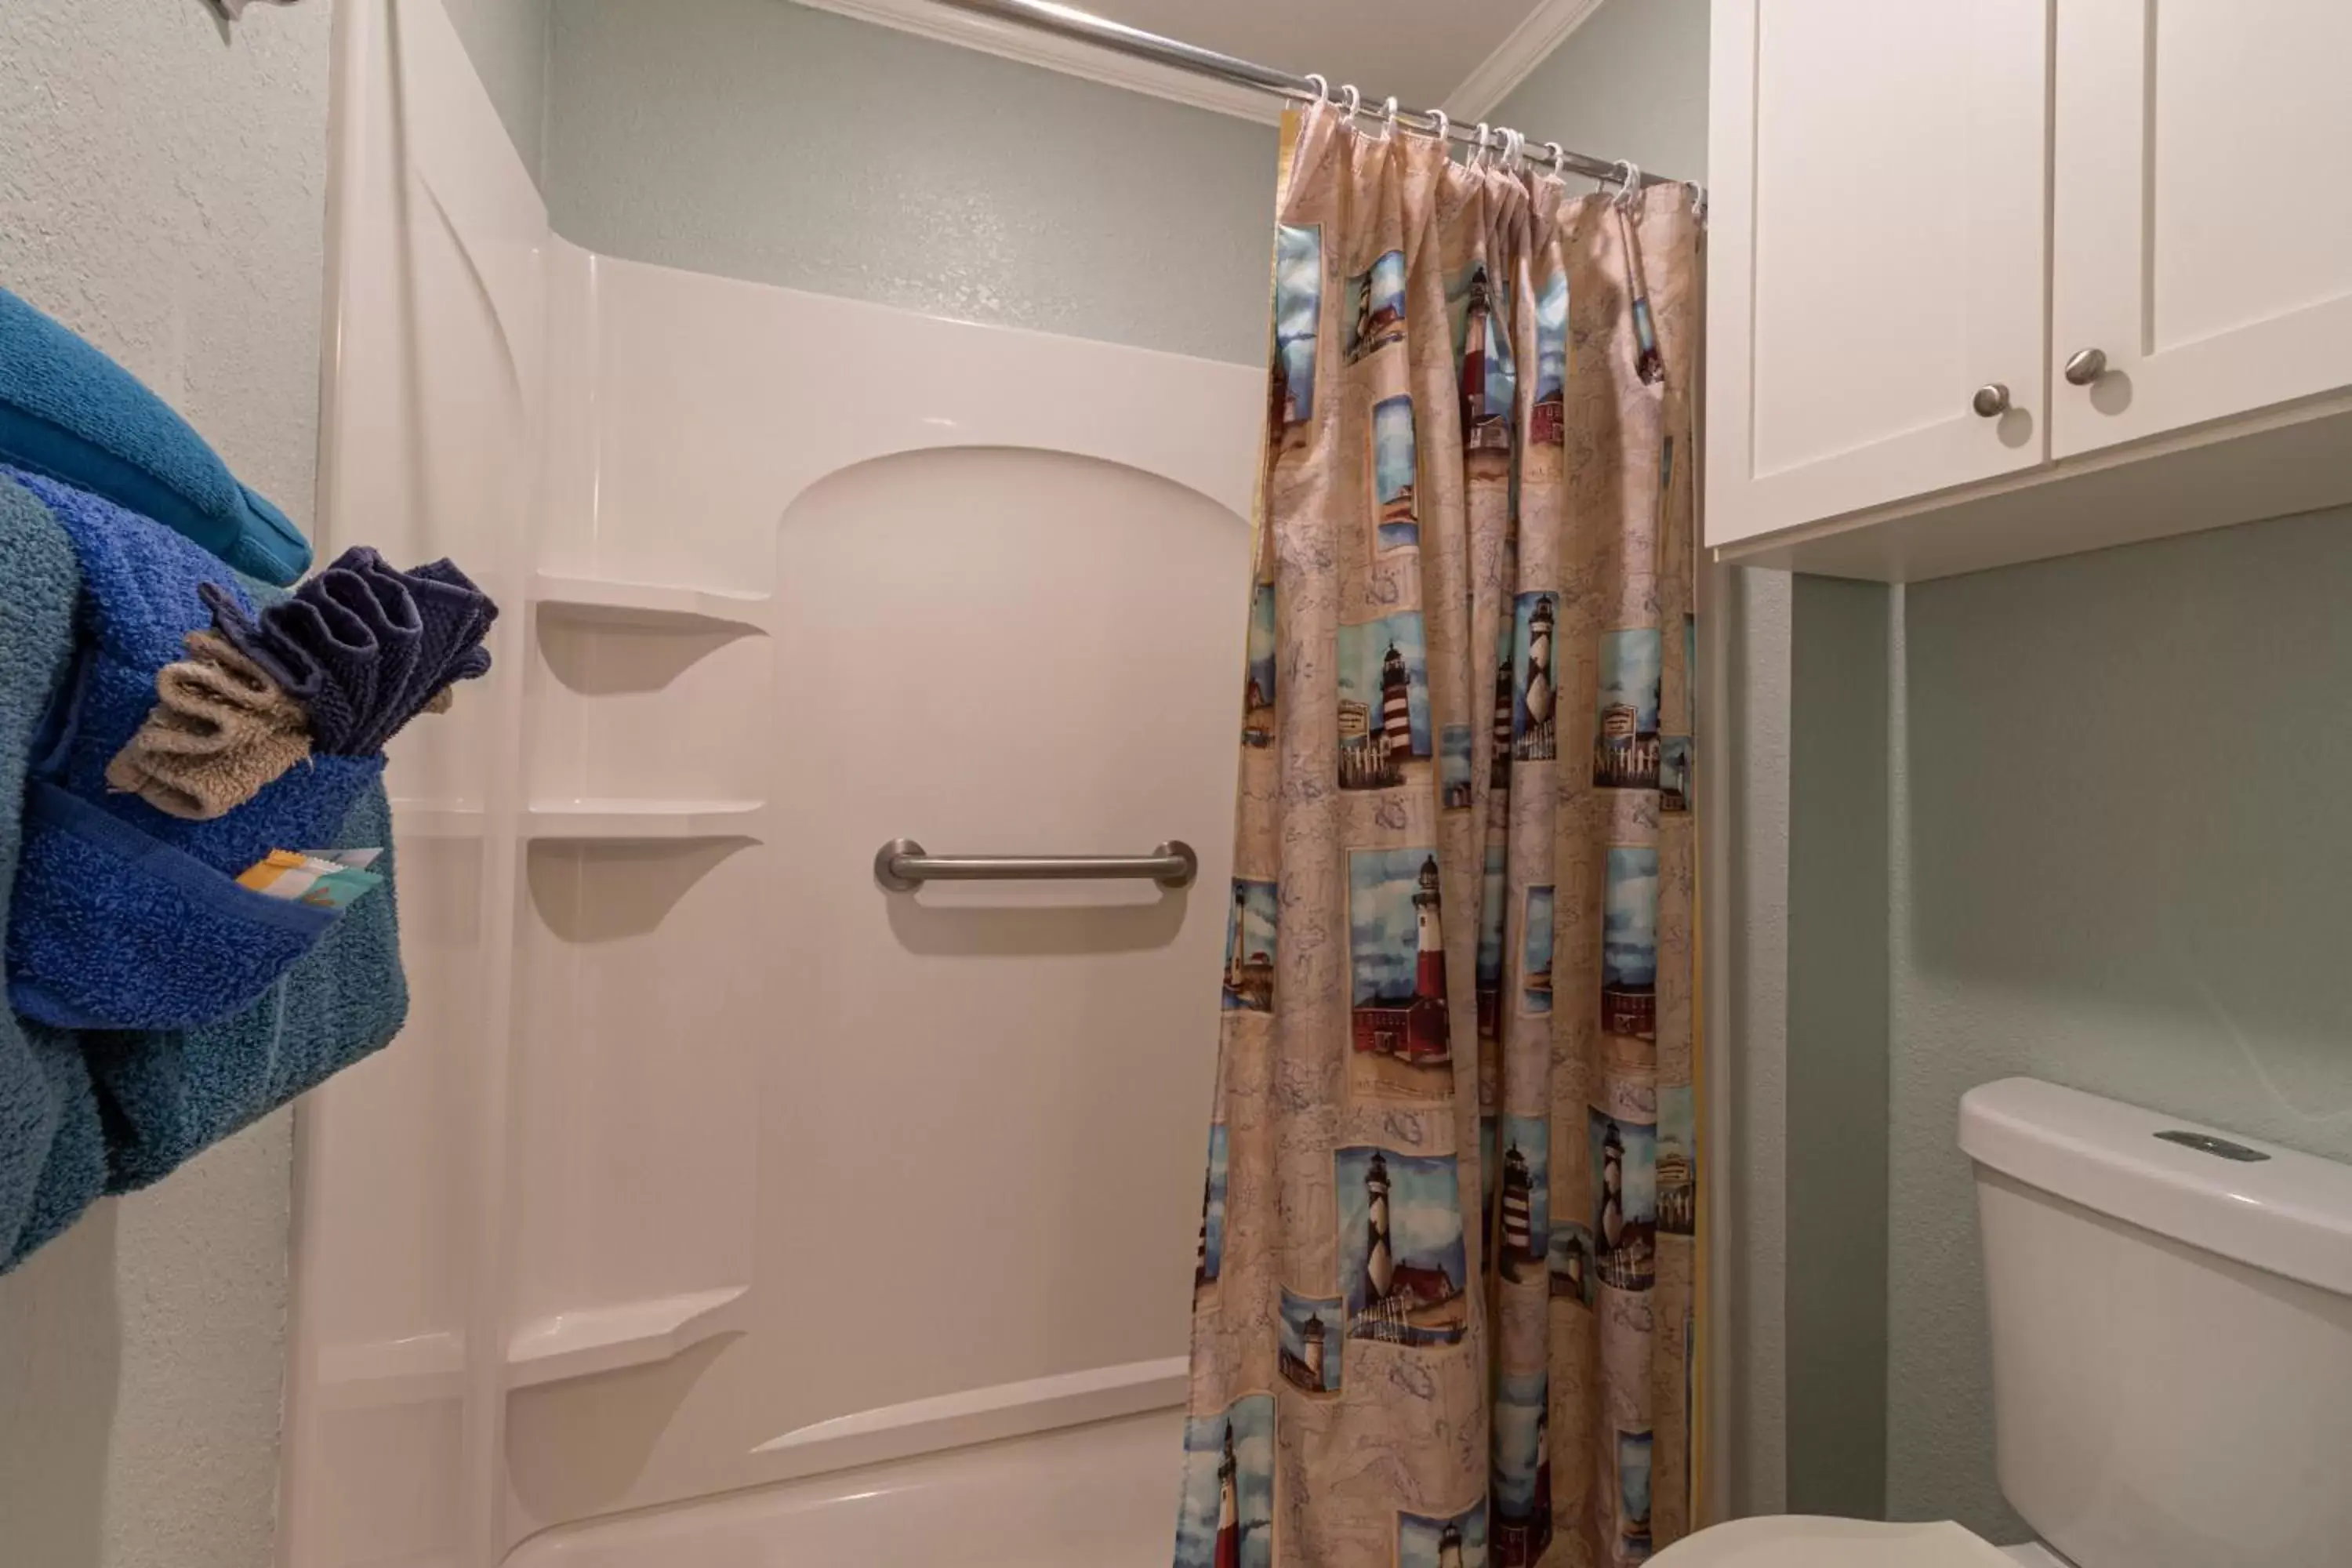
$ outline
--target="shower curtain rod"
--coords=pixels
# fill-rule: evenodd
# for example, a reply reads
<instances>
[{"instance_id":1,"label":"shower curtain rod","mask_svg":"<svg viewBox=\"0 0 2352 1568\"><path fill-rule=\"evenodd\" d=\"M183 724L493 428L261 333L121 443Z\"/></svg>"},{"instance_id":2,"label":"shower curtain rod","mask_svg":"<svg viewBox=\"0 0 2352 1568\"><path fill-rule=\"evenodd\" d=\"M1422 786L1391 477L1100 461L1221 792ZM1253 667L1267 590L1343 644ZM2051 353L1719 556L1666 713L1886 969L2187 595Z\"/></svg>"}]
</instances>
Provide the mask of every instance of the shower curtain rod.
<instances>
[{"instance_id":1,"label":"shower curtain rod","mask_svg":"<svg viewBox=\"0 0 2352 1568\"><path fill-rule=\"evenodd\" d=\"M1170 67L1296 100L1346 102L1341 91L1309 79L1153 34L1049 0L939 0L950 8L1000 19ZM1603 182L1621 181L1632 165L1566 151L1554 156L1543 144L1528 142L1521 150L1525 160ZM1476 129L1452 122L1441 113L1399 110L1399 122L1433 134L1443 128L1449 140L1476 145ZM1365 111L1378 118L1384 112L1380 100L1365 96ZM1665 177L1641 171L1643 185L1675 183Z\"/></svg>"}]
</instances>

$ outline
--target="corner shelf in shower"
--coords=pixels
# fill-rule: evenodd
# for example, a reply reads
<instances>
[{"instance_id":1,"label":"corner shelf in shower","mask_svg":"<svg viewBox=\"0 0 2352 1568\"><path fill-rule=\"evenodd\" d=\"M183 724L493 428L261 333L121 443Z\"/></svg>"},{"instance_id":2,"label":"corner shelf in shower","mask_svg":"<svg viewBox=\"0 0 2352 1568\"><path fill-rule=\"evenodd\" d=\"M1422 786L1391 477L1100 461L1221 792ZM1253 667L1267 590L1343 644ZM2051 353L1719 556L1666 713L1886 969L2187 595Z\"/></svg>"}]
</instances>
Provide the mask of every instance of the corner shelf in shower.
<instances>
[{"instance_id":1,"label":"corner shelf in shower","mask_svg":"<svg viewBox=\"0 0 2352 1568\"><path fill-rule=\"evenodd\" d=\"M740 799L584 798L534 801L526 808L523 837L532 840L637 842L744 838L761 841L766 828L767 808L764 801Z\"/></svg>"},{"instance_id":2,"label":"corner shelf in shower","mask_svg":"<svg viewBox=\"0 0 2352 1568\"><path fill-rule=\"evenodd\" d=\"M711 1338L747 1328L750 1320L748 1286L734 1287L553 1314L522 1327L509 1341L506 1357L509 1388L524 1387L668 1360Z\"/></svg>"},{"instance_id":3,"label":"corner shelf in shower","mask_svg":"<svg viewBox=\"0 0 2352 1568\"><path fill-rule=\"evenodd\" d=\"M582 624L695 633L731 630L766 634L772 628L772 596L652 583L603 579L542 571L533 574L530 595L542 616Z\"/></svg>"}]
</instances>

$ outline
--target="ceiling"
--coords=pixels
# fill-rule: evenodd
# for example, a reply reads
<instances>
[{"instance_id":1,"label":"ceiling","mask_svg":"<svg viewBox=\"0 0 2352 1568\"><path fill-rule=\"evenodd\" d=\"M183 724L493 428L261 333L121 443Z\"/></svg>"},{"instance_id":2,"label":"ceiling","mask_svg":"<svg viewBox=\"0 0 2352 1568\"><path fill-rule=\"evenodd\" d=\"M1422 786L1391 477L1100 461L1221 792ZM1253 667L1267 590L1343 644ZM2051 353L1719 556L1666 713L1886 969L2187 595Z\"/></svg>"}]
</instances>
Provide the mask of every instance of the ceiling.
<instances>
[{"instance_id":1,"label":"ceiling","mask_svg":"<svg viewBox=\"0 0 2352 1568\"><path fill-rule=\"evenodd\" d=\"M1406 109L1441 105L1544 0L1076 0L1083 9L1145 30L1296 73L1320 72L1337 87L1351 81L1373 102L1393 93Z\"/></svg>"}]
</instances>

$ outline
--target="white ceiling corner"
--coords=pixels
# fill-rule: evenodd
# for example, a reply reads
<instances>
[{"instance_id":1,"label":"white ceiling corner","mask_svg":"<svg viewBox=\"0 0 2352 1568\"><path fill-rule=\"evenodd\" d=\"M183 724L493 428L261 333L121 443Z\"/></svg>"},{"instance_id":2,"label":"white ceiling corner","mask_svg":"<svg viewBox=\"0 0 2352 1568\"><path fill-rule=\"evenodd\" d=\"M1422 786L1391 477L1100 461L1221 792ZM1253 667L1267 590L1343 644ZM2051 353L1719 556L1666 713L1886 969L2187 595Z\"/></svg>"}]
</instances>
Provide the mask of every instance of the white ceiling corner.
<instances>
[{"instance_id":1,"label":"white ceiling corner","mask_svg":"<svg viewBox=\"0 0 2352 1568\"><path fill-rule=\"evenodd\" d=\"M1599 7L1602 0L1542 0L1504 40L1446 99L1443 107L1456 121L1476 121L1489 116L1495 108Z\"/></svg>"},{"instance_id":2,"label":"white ceiling corner","mask_svg":"<svg viewBox=\"0 0 2352 1568\"><path fill-rule=\"evenodd\" d=\"M958 10L926 0L794 0L798 4L1202 109L1270 124L1280 120L1284 101L1270 94L1037 31L996 18Z\"/></svg>"}]
</instances>

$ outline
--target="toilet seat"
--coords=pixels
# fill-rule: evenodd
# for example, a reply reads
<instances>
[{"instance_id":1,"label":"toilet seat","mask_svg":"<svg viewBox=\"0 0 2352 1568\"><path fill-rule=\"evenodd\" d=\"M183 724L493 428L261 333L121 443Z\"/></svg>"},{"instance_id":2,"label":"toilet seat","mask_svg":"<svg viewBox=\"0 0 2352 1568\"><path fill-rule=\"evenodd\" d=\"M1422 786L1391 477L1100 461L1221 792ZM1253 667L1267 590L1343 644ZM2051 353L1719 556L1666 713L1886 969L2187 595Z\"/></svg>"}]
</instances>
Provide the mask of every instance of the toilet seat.
<instances>
[{"instance_id":1,"label":"toilet seat","mask_svg":"<svg viewBox=\"0 0 2352 1568\"><path fill-rule=\"evenodd\" d=\"M1950 1522L1896 1524L1814 1516L1780 1516L1734 1521L1701 1531L1653 1557L1651 1568L2016 1568L2016 1559L1959 1526Z\"/></svg>"}]
</instances>

